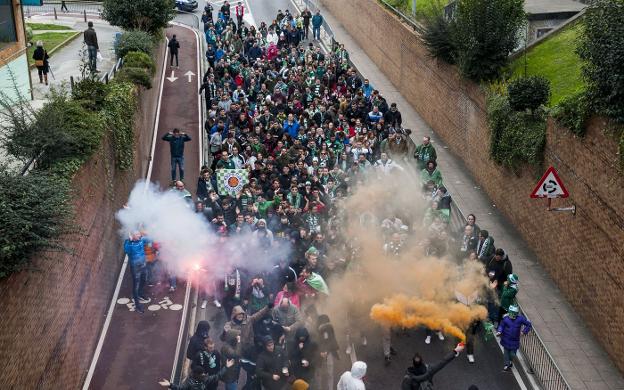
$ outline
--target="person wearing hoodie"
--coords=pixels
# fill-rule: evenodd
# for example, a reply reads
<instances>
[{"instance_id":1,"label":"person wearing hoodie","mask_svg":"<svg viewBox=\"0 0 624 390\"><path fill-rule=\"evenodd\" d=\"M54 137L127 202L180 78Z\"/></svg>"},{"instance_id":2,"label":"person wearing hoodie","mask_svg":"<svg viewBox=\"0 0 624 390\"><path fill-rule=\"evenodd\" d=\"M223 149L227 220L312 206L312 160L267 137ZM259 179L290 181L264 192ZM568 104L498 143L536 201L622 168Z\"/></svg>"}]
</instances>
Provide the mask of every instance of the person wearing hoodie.
<instances>
[{"instance_id":1,"label":"person wearing hoodie","mask_svg":"<svg viewBox=\"0 0 624 390\"><path fill-rule=\"evenodd\" d=\"M347 371L342 374L337 385L337 390L365 390L366 388L363 379L366 374L367 366L365 362L359 361L354 362L350 371Z\"/></svg>"},{"instance_id":2,"label":"person wearing hoodie","mask_svg":"<svg viewBox=\"0 0 624 390\"><path fill-rule=\"evenodd\" d=\"M208 375L204 374L203 368L199 366L192 367L190 375L179 385L171 384L168 379L163 379L158 383L162 386L174 390L206 390L212 388L209 386L214 386L215 389L219 382L233 365L234 367L235 360L227 360L226 363L216 375Z\"/></svg>"},{"instance_id":3,"label":"person wearing hoodie","mask_svg":"<svg viewBox=\"0 0 624 390\"><path fill-rule=\"evenodd\" d=\"M262 388L266 390L282 390L286 387L290 373L288 364L288 360L281 348L276 346L274 341L270 336L266 336L263 340L264 349L258 356L256 368L256 372L262 384Z\"/></svg>"},{"instance_id":4,"label":"person wearing hoodie","mask_svg":"<svg viewBox=\"0 0 624 390\"><path fill-rule=\"evenodd\" d=\"M235 364L221 378L225 385L226 390L238 390L238 380L240 373L240 359L242 354L241 333L238 329L231 329L226 332L225 340L221 350L222 365L224 364L229 360L234 360Z\"/></svg>"},{"instance_id":5,"label":"person wearing hoodie","mask_svg":"<svg viewBox=\"0 0 624 390\"><path fill-rule=\"evenodd\" d=\"M327 389L331 390L335 389L334 366L336 360L339 360L338 352L339 348L336 338L334 329L327 315L322 314L317 317L317 329L316 338L318 341L318 350L320 358L319 362L319 366L315 371L316 374L315 383L318 389Z\"/></svg>"},{"instance_id":6,"label":"person wearing hoodie","mask_svg":"<svg viewBox=\"0 0 624 390\"><path fill-rule=\"evenodd\" d=\"M503 316L508 313L509 306L515 303L516 297L518 290L518 285L519 279L516 274L509 274L506 281L505 281L501 291L499 313L498 317L499 321L502 320Z\"/></svg>"},{"instance_id":7,"label":"person wearing hoodie","mask_svg":"<svg viewBox=\"0 0 624 390\"><path fill-rule=\"evenodd\" d=\"M302 379L309 383L314 377L319 361L319 353L317 343L311 340L308 330L304 327L300 327L295 332L294 343L288 344L289 348L288 354L294 376L298 379Z\"/></svg>"},{"instance_id":8,"label":"person wearing hoodie","mask_svg":"<svg viewBox=\"0 0 624 390\"><path fill-rule=\"evenodd\" d=\"M504 316L499 325L497 331L497 336L500 336L500 343L504 350L504 371L510 371L513 366L513 358L515 357L520 345L520 333L527 334L532 330L532 323L525 317L519 314L519 308L515 305L510 305L508 309L508 314Z\"/></svg>"},{"instance_id":9,"label":"person wearing hoodie","mask_svg":"<svg viewBox=\"0 0 624 390\"><path fill-rule=\"evenodd\" d=\"M188 347L187 348L186 356L189 360L193 360L199 352L204 349L206 339L209 337L210 325L208 321L202 320L197 325L196 330L192 337L190 338Z\"/></svg>"},{"instance_id":10,"label":"person wearing hoodie","mask_svg":"<svg viewBox=\"0 0 624 390\"><path fill-rule=\"evenodd\" d=\"M420 179L423 186L427 184L430 180L439 188L443 183L443 179L441 173L437 168L437 164L435 160L431 160L426 163L425 168L421 170Z\"/></svg>"},{"instance_id":11,"label":"person wearing hoodie","mask_svg":"<svg viewBox=\"0 0 624 390\"><path fill-rule=\"evenodd\" d=\"M412 359L412 366L408 367L403 379L401 386L401 390L418 390L424 388L429 388L433 389L433 379L436 374L463 351L464 347L462 344L458 344L455 349L448 354L440 361L434 364L430 365L425 364L421 356L417 352Z\"/></svg>"},{"instance_id":12,"label":"person wearing hoodie","mask_svg":"<svg viewBox=\"0 0 624 390\"><path fill-rule=\"evenodd\" d=\"M234 306L231 316L231 320L225 323L222 335L220 340L224 341L228 331L234 329L240 332L242 348L244 352L253 349L254 337L254 324L265 316L273 307L272 302L269 302L266 307L251 315L249 317L241 306Z\"/></svg>"}]
</instances>

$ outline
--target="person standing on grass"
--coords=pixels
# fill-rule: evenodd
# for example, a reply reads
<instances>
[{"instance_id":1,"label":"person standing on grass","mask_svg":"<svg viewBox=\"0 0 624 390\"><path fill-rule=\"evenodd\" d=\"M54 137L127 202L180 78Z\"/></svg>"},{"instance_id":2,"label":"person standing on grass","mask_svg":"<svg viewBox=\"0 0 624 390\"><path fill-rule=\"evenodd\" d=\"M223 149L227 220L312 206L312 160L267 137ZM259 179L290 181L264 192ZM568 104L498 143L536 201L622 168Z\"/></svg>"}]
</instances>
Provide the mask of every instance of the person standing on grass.
<instances>
[{"instance_id":1,"label":"person standing on grass","mask_svg":"<svg viewBox=\"0 0 624 390\"><path fill-rule=\"evenodd\" d=\"M170 143L171 167L171 180L176 181L176 167L179 167L180 180L184 181L184 146L185 142L191 141L191 137L185 133L174 127L173 132L169 132L162 137L161 139Z\"/></svg>"},{"instance_id":2,"label":"person standing on grass","mask_svg":"<svg viewBox=\"0 0 624 390\"><path fill-rule=\"evenodd\" d=\"M176 67L177 68L179 68L178 54L180 47L179 41L177 39L176 35L174 34L172 38L168 43L168 47L170 51L170 66L173 67L173 61L175 57Z\"/></svg>"},{"instance_id":3,"label":"person standing on grass","mask_svg":"<svg viewBox=\"0 0 624 390\"><path fill-rule=\"evenodd\" d=\"M99 51L99 47L98 42L97 35L93 27L93 22L89 20L87 30L85 30L83 34L84 38L84 43L86 44L88 53L88 62L91 72L96 73L100 73L97 69L97 55Z\"/></svg>"}]
</instances>

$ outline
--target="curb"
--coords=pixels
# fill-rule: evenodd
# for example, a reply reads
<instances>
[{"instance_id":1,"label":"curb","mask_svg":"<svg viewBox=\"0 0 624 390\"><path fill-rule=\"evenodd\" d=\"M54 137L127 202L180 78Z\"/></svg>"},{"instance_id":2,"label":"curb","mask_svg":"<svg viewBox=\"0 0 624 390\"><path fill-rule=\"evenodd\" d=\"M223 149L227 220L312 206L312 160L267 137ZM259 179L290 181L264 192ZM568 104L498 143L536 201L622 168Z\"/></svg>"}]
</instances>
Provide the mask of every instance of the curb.
<instances>
[{"instance_id":1,"label":"curb","mask_svg":"<svg viewBox=\"0 0 624 390\"><path fill-rule=\"evenodd\" d=\"M62 42L57 46L49 51L48 54L51 57L53 53L61 49L70 43L80 35L81 33L80 31L76 31L74 35L71 36ZM35 64L30 64L29 66L29 70L31 70L35 68ZM61 30L58 31L61 32Z\"/></svg>"}]
</instances>

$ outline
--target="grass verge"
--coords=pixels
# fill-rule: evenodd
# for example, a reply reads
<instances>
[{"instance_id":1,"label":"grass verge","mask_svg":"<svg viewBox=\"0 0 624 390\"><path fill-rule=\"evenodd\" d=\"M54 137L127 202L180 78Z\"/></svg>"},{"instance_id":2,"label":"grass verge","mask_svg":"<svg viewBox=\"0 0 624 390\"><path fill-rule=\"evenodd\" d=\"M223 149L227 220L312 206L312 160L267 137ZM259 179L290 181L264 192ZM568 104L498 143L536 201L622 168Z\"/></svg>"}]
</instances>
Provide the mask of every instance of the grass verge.
<instances>
[{"instance_id":1,"label":"grass verge","mask_svg":"<svg viewBox=\"0 0 624 390\"><path fill-rule=\"evenodd\" d=\"M54 50L69 42L74 38L80 34L80 32L72 31L70 32L49 32L38 34L34 34L33 37L32 42L35 43L40 40L43 42L45 48L50 56L52 57ZM28 48L28 57L29 65L33 65L34 63L32 56L36 47L34 44Z\"/></svg>"},{"instance_id":2,"label":"grass verge","mask_svg":"<svg viewBox=\"0 0 624 390\"><path fill-rule=\"evenodd\" d=\"M27 26L31 28L33 31L42 30L72 30L70 27L62 25L55 24L41 23L27 23Z\"/></svg>"}]
</instances>

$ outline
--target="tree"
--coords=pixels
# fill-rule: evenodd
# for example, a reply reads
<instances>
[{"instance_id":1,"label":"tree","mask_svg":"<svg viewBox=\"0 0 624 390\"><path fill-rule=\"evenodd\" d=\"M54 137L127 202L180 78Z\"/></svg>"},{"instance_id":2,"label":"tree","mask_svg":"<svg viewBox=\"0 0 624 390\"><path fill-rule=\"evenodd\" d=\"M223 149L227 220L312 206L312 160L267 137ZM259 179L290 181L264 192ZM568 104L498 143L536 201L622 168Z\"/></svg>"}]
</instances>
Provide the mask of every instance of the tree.
<instances>
[{"instance_id":1,"label":"tree","mask_svg":"<svg viewBox=\"0 0 624 390\"><path fill-rule=\"evenodd\" d=\"M508 87L508 100L511 108L516 111L522 111L529 110L532 112L548 102L550 95L550 84L549 80L541 76L529 76L527 77L521 77L512 81Z\"/></svg>"},{"instance_id":2,"label":"tree","mask_svg":"<svg viewBox=\"0 0 624 390\"><path fill-rule=\"evenodd\" d=\"M442 60L450 64L455 64L454 58L456 50L453 39L453 30L454 24L453 20L447 19L441 6L429 14L425 15L425 31L423 35L423 39L430 55L431 56Z\"/></svg>"},{"instance_id":3,"label":"tree","mask_svg":"<svg viewBox=\"0 0 624 390\"><path fill-rule=\"evenodd\" d=\"M173 19L175 15L175 0L104 0L102 17L113 25L118 26L126 30L139 29L153 34L166 27L169 21Z\"/></svg>"},{"instance_id":4,"label":"tree","mask_svg":"<svg viewBox=\"0 0 624 390\"><path fill-rule=\"evenodd\" d=\"M456 15L453 28L453 40L455 48L455 60L464 76L476 81L496 79L499 75L501 70L508 62L508 57L512 50L518 46L521 29L526 19L523 7L523 0L458 0Z\"/></svg>"},{"instance_id":5,"label":"tree","mask_svg":"<svg viewBox=\"0 0 624 390\"><path fill-rule=\"evenodd\" d=\"M597 112L612 118L620 122L624 122L624 65L624 14L624 0L597 0L588 7L584 19L584 26L577 50L580 57L584 62L582 66L582 74L587 86L588 99L593 105Z\"/></svg>"}]
</instances>

